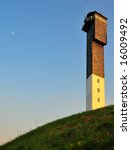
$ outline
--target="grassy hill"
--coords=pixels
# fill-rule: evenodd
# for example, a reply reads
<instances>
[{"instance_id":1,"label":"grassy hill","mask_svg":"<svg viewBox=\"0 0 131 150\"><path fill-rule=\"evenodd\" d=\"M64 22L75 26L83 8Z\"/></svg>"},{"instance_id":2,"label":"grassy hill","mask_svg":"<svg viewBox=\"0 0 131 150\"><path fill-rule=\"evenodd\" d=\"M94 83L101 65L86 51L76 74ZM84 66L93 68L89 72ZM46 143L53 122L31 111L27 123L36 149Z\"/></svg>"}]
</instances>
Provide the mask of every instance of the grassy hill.
<instances>
[{"instance_id":1,"label":"grassy hill","mask_svg":"<svg viewBox=\"0 0 131 150\"><path fill-rule=\"evenodd\" d=\"M73 115L72 116L49 123L30 132L24 135L19 137L12 141L2 146L0 146L0 150L113 150L114 148L114 108L113 106L110 106L92 111L84 112L79 114Z\"/></svg>"}]
</instances>

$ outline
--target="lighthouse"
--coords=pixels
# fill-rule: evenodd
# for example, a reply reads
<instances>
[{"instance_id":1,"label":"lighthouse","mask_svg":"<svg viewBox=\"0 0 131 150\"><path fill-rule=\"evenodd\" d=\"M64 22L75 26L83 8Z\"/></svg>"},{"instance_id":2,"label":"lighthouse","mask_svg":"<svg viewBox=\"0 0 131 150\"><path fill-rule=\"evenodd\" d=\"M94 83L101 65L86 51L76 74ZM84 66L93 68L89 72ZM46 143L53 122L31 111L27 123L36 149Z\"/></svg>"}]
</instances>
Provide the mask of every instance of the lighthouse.
<instances>
[{"instance_id":1,"label":"lighthouse","mask_svg":"<svg viewBox=\"0 0 131 150\"><path fill-rule=\"evenodd\" d=\"M104 47L107 43L107 18L100 13L95 11L91 12L89 12L85 18L83 27L82 28L83 31L87 33L87 39L86 45L87 43L86 54L86 110L92 110L97 109L103 107L105 107L105 85L104 66Z\"/></svg>"}]
</instances>

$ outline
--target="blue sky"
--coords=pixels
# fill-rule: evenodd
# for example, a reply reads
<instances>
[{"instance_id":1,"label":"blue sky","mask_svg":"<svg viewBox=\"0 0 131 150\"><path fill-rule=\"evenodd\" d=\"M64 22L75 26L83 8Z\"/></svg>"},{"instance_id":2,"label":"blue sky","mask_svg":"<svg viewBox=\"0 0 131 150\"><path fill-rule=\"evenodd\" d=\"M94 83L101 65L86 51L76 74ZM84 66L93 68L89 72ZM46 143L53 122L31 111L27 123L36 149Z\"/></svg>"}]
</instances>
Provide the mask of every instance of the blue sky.
<instances>
[{"instance_id":1,"label":"blue sky","mask_svg":"<svg viewBox=\"0 0 131 150\"><path fill-rule=\"evenodd\" d=\"M105 48L105 67L106 89L106 93L107 105L113 102L114 81L113 77L114 71L113 61L114 53L114 36L113 38L114 30L114 18L113 1L109 0L99 0L99 2L95 0L84 0L80 1L72 0L54 0L56 1L48 0L24 0L20 1L16 0L2 0L0 3L0 75L0 143L9 139L19 134L19 132L24 132L41 124L75 113L80 112L85 110L86 89L86 56L86 34L81 30L83 23L84 17L88 12L96 10L102 12L108 19L108 44Z\"/></svg>"}]
</instances>

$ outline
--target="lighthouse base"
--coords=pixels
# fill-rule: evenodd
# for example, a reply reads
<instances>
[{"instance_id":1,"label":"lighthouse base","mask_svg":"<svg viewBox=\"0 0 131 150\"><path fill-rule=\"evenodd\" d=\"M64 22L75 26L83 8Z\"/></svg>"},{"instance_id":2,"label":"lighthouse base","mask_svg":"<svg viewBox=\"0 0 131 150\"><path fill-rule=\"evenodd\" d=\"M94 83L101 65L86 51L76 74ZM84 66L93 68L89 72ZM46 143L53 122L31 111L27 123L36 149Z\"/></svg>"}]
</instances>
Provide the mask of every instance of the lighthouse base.
<instances>
[{"instance_id":1,"label":"lighthouse base","mask_svg":"<svg viewBox=\"0 0 131 150\"><path fill-rule=\"evenodd\" d=\"M105 79L101 77L94 74L91 74L86 80L86 110L92 110L100 108L105 107Z\"/></svg>"}]
</instances>

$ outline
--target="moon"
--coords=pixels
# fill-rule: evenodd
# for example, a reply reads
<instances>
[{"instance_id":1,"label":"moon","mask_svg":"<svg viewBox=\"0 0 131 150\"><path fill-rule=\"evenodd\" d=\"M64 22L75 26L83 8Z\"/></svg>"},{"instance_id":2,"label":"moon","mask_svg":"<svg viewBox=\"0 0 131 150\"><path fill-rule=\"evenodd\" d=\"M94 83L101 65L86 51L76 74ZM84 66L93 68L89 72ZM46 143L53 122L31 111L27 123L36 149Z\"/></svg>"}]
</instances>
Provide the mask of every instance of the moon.
<instances>
[{"instance_id":1,"label":"moon","mask_svg":"<svg viewBox=\"0 0 131 150\"><path fill-rule=\"evenodd\" d=\"M12 30L11 35L14 36L15 34L14 30L13 32Z\"/></svg>"}]
</instances>

